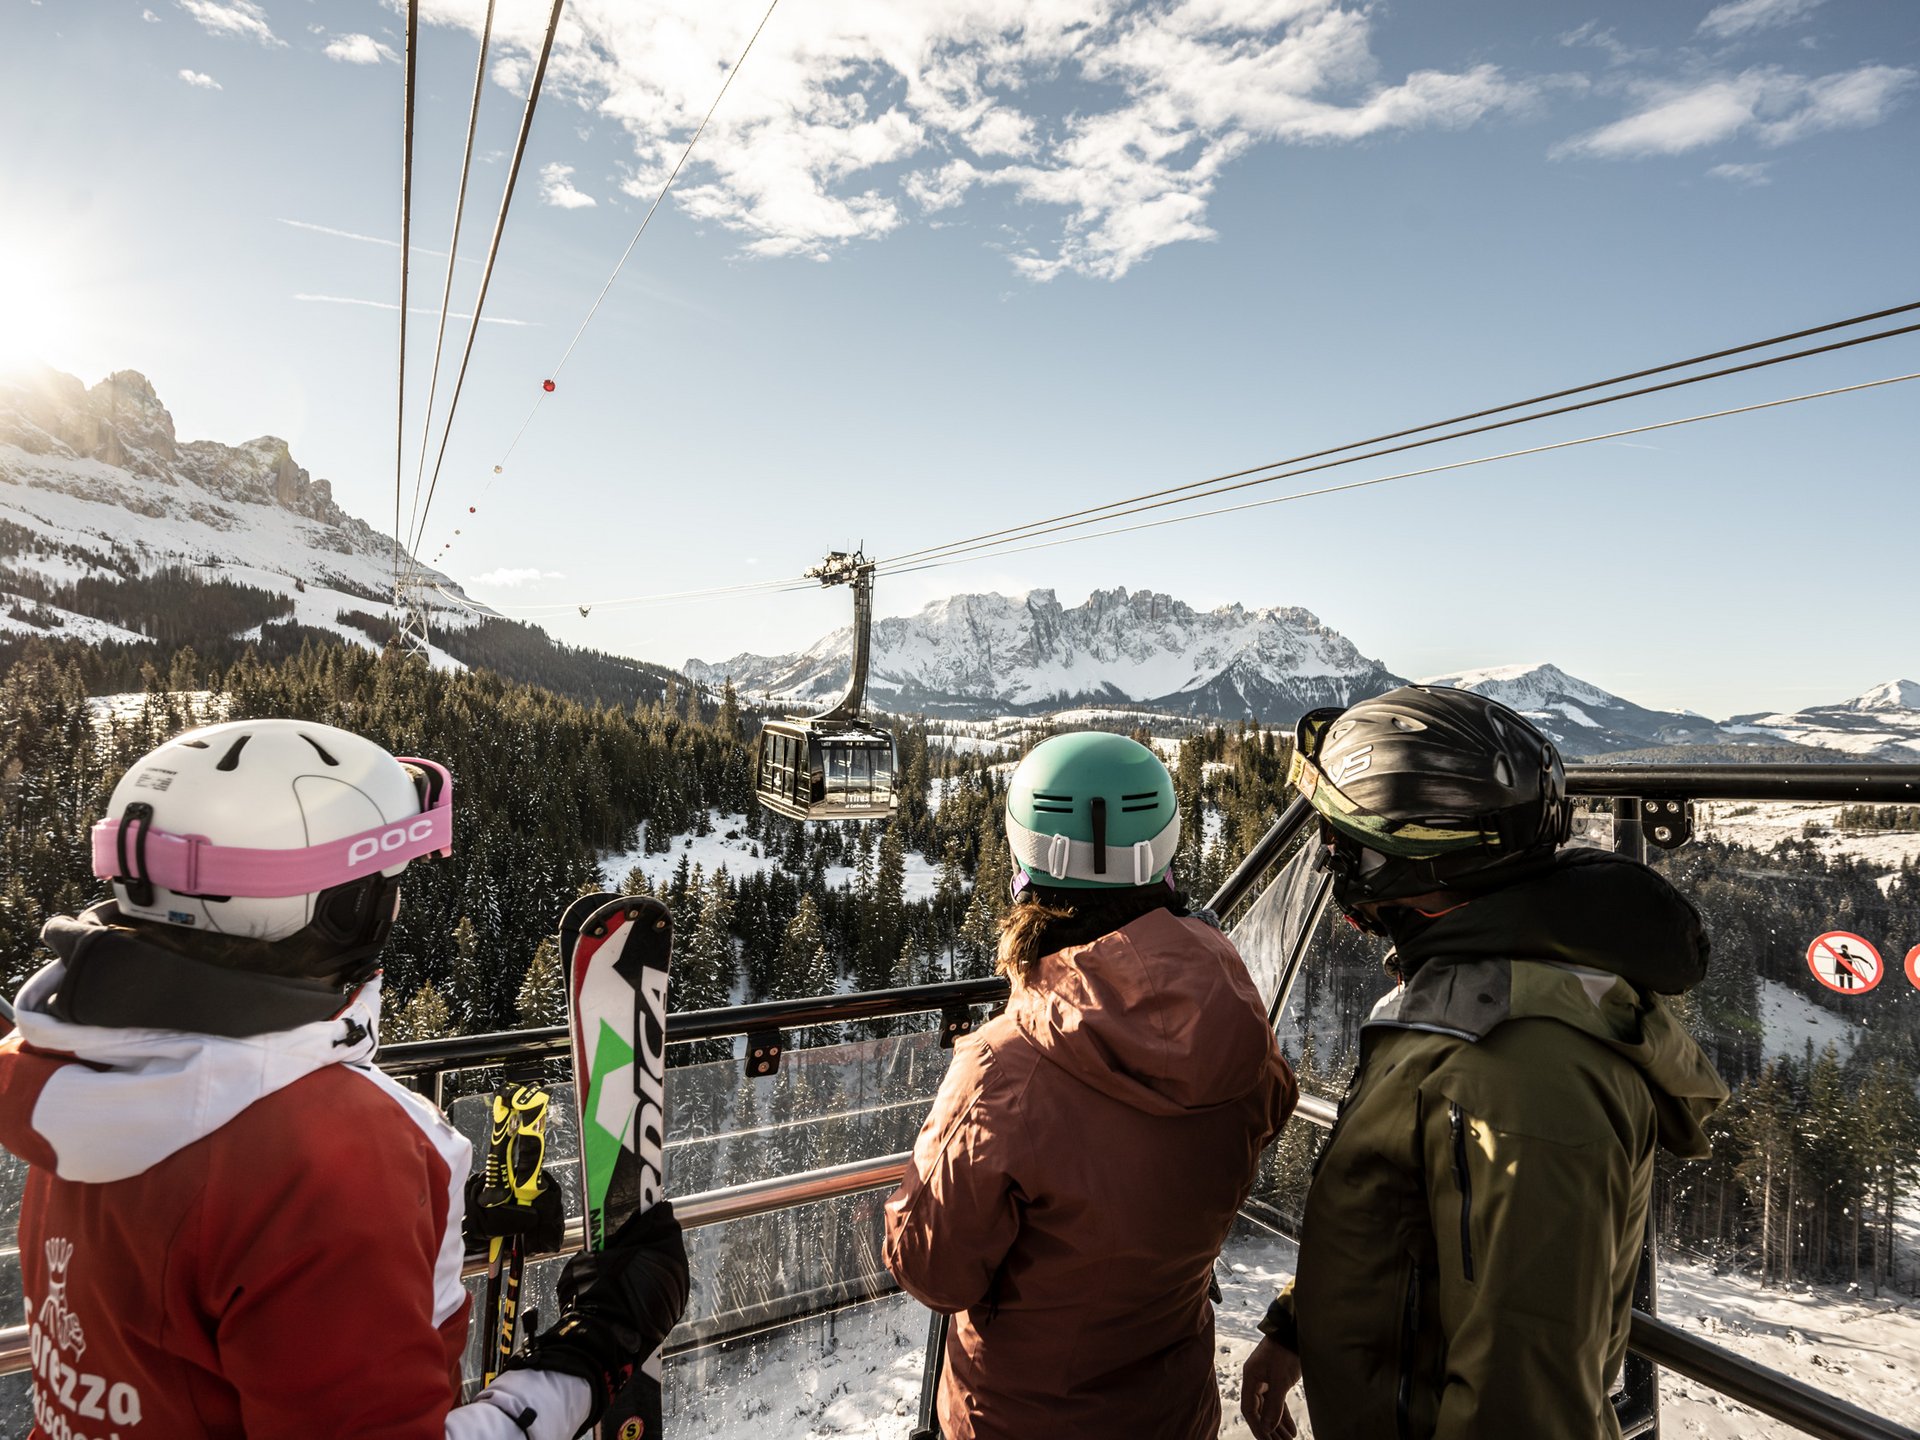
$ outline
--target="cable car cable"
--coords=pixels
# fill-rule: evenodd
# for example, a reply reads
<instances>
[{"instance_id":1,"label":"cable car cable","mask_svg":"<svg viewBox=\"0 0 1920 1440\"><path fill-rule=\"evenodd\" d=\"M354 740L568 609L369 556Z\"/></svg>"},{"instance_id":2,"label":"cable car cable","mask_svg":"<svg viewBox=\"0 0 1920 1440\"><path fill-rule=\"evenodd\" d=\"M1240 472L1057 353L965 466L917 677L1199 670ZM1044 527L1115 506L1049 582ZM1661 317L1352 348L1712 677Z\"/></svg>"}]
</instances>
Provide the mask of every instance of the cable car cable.
<instances>
[{"instance_id":1,"label":"cable car cable","mask_svg":"<svg viewBox=\"0 0 1920 1440\"><path fill-rule=\"evenodd\" d=\"M455 213L447 261L432 370L413 496L413 509L408 530L417 528L421 488L424 480L425 456L430 440L432 418L449 308L477 128L477 120L483 94L496 0L487 0L458 184Z\"/></svg>"},{"instance_id":2,"label":"cable car cable","mask_svg":"<svg viewBox=\"0 0 1920 1440\"><path fill-rule=\"evenodd\" d=\"M473 315L427 495L409 549L417 548L428 520L456 414L502 238L565 0L554 0L512 156L475 303L472 308Z\"/></svg>"},{"instance_id":3,"label":"cable car cable","mask_svg":"<svg viewBox=\"0 0 1920 1440\"><path fill-rule=\"evenodd\" d=\"M1295 465L1366 446L1374 445L1508 411L1756 350L1920 309L1917 301L1703 354L1476 411L1250 467L1108 503L986 533L963 540L903 553L882 561L883 566L924 557L985 541L1025 537L1026 532L1036 532L1042 527L1087 516L1098 517L1086 523L1118 517L1099 513L1168 495L1202 489L1278 467ZM1870 339L1907 332L1896 329ZM1492 426L1457 433L1474 434ZM1818 348L1800 354L1820 354ZM1438 443L1439 438L1421 443ZM1736 373L1731 369L1716 373ZM1650 389L1632 393L1652 393ZM1559 410L1542 414L1566 413ZM1700 379L1715 378L1704 374ZM1395 453L1384 450L1375 454Z\"/></svg>"},{"instance_id":4,"label":"cable car cable","mask_svg":"<svg viewBox=\"0 0 1920 1440\"><path fill-rule=\"evenodd\" d=\"M1756 412L1812 400L1863 391L1920 379L1919 371L1884 378L1567 440L1377 477L1340 483L1210 510L1186 513L1133 525L975 554L939 559L877 572L883 576L911 573L1072 544L1337 493L1376 486L1392 482L1689 425L1703 421Z\"/></svg>"},{"instance_id":5,"label":"cable car cable","mask_svg":"<svg viewBox=\"0 0 1920 1440\"><path fill-rule=\"evenodd\" d=\"M541 389L482 489L482 498L490 491L494 477L501 473L559 378L574 351L622 272L624 267L677 178L777 7L779 0L772 0L761 20L727 74L709 107L680 156L566 347L559 361L548 373Z\"/></svg>"},{"instance_id":6,"label":"cable car cable","mask_svg":"<svg viewBox=\"0 0 1920 1440\"><path fill-rule=\"evenodd\" d=\"M1226 484L1204 480L1135 498L1143 503L1119 501L1078 513L1086 518L1061 518L1058 523L1040 522L1003 532L1001 541L981 539L904 554L880 562L883 567L922 557L945 558L988 548L999 543L1027 539L1194 501L1472 436L1832 352L1920 331L1920 323L1916 323L1625 391L1437 435Z\"/></svg>"},{"instance_id":7,"label":"cable car cable","mask_svg":"<svg viewBox=\"0 0 1920 1440\"><path fill-rule=\"evenodd\" d=\"M546 378L556 382L587 328L594 318L690 155L778 5L779 0L771 0L766 12L728 73L708 109L666 180L650 205L642 221L558 361ZM549 391L544 389L537 394L532 407L501 458L502 467L512 455Z\"/></svg>"},{"instance_id":8,"label":"cable car cable","mask_svg":"<svg viewBox=\"0 0 1920 1440\"><path fill-rule=\"evenodd\" d=\"M401 262L396 423L396 458L393 580L397 600L402 566L401 512L404 458L404 402L406 378L406 343L408 304L408 273L414 121L415 62L418 34L418 0L407 0L403 71L403 142L400 252Z\"/></svg>"}]
</instances>

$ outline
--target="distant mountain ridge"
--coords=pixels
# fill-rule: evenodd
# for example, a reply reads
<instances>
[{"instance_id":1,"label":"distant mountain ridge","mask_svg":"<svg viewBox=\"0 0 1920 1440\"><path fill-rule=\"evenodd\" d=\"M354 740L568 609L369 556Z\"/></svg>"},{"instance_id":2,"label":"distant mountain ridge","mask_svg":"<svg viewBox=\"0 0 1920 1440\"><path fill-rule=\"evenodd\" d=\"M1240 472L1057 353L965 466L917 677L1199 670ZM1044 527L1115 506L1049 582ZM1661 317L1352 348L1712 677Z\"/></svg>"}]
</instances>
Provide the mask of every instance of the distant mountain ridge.
<instances>
[{"instance_id":1,"label":"distant mountain ridge","mask_svg":"<svg viewBox=\"0 0 1920 1440\"><path fill-rule=\"evenodd\" d=\"M81 644L112 652L117 676L147 657L161 662L182 644L219 663L252 646L267 655L290 653L310 639L378 648L394 636L394 540L338 506L329 484L295 463L286 441L268 435L237 445L178 439L172 417L144 375L120 370L94 386L44 368L26 376L0 377L0 649L12 654L31 639ZM663 695L676 678L658 666L558 644L542 630L508 621L466 598L453 579L422 565L435 666L475 664L591 702L629 704Z\"/></svg>"},{"instance_id":2,"label":"distant mountain ridge","mask_svg":"<svg viewBox=\"0 0 1920 1440\"><path fill-rule=\"evenodd\" d=\"M1158 591L1097 590L1079 606L1065 607L1050 588L1019 595L962 594L931 603L915 616L881 619L874 624L869 686L873 700L887 710L971 718L1043 712L1077 705L1132 703L1185 714L1287 718L1319 705L1342 704L1400 683L1397 677L1302 607L1251 610L1237 604L1203 612ZM817 706L843 691L850 667L851 630L841 628L800 653L778 656L742 654L715 665L689 659L684 669L696 681L716 685L729 676L743 693L775 705Z\"/></svg>"},{"instance_id":3,"label":"distant mountain ridge","mask_svg":"<svg viewBox=\"0 0 1920 1440\"><path fill-rule=\"evenodd\" d=\"M266 435L239 445L179 440L170 414L145 376L125 369L94 385L48 369L0 381L0 644L35 636L133 648L214 640L230 654L267 636L297 649L303 635L378 647L391 632L392 539L339 507L328 484L297 465L285 441ZM875 625L871 697L889 712L968 720L1043 714L1074 707L1129 708L1185 719L1290 723L1311 707L1341 705L1405 682L1306 608L1229 605L1202 611L1159 591L1113 588L1066 607L1054 591L956 595ZM1724 722L1640 706L1549 664L1494 666L1429 679L1486 693L1531 716L1573 756L1644 755L1678 745L1788 757L1920 760L1920 681L1891 679L1849 699L1788 714L1749 713ZM512 625L467 600L450 577L424 570L437 591L435 664L477 663L578 695L625 699L662 693L670 677L656 666L558 645L537 627ZM842 628L796 654L686 662L686 674L714 688L730 675L746 700L779 709L817 709L846 685L851 633ZM207 587L224 581L245 589L214 602Z\"/></svg>"}]
</instances>

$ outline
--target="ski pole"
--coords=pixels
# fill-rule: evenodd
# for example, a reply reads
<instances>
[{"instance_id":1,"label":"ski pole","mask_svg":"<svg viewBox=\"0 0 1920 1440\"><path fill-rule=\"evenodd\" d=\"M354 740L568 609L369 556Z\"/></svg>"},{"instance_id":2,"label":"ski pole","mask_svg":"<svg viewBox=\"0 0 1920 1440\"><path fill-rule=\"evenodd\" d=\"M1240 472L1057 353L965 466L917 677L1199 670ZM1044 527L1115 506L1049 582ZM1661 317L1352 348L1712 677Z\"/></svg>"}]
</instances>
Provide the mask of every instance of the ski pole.
<instances>
[{"instance_id":1,"label":"ski pole","mask_svg":"<svg viewBox=\"0 0 1920 1440\"><path fill-rule=\"evenodd\" d=\"M507 1140L503 1155L503 1180L508 1199L504 1202L531 1209L541 1188L550 1095L538 1086L526 1085L513 1090L506 1120ZM522 1235L509 1236L504 1290L501 1294L494 1350L487 1367L486 1380L490 1383L513 1353L519 1296L524 1272L525 1244Z\"/></svg>"},{"instance_id":2,"label":"ski pole","mask_svg":"<svg viewBox=\"0 0 1920 1440\"><path fill-rule=\"evenodd\" d=\"M506 1097L497 1093L492 1098L488 1149L484 1164L481 1190L477 1198L481 1205L490 1207L506 1203L504 1180L511 1111ZM497 1326L501 1298L503 1243L502 1237L494 1236L488 1242L488 1259L482 1312L490 1332ZM485 1378L489 1381L494 1377L489 1372ZM483 1366L492 1362L483 1360Z\"/></svg>"}]
</instances>

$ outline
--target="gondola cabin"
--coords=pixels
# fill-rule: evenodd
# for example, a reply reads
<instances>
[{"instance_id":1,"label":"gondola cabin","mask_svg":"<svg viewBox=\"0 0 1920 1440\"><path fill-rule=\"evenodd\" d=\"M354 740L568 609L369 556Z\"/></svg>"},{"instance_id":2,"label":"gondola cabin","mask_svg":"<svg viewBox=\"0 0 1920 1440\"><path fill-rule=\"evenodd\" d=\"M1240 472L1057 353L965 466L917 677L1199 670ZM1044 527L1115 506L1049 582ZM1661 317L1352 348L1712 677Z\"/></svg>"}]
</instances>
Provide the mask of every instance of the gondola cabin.
<instances>
[{"instance_id":1,"label":"gondola cabin","mask_svg":"<svg viewBox=\"0 0 1920 1440\"><path fill-rule=\"evenodd\" d=\"M895 780L896 756L890 732L862 722L809 719L768 720L761 729L758 746L757 794L761 805L791 819L809 821L891 818L896 810Z\"/></svg>"}]
</instances>

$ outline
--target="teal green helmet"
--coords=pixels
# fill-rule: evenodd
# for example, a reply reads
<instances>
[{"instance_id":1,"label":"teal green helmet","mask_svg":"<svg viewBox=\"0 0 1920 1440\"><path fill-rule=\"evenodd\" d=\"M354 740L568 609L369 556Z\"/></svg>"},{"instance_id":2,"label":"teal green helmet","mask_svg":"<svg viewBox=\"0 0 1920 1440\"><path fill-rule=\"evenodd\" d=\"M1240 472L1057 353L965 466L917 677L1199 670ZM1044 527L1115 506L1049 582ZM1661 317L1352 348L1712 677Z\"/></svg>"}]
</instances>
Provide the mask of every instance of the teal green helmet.
<instances>
[{"instance_id":1,"label":"teal green helmet","mask_svg":"<svg viewBox=\"0 0 1920 1440\"><path fill-rule=\"evenodd\" d=\"M1180 823L1172 782L1165 766L1150 749L1127 737L1103 732L1084 732L1053 737L1036 746L1016 768L1008 789L1005 819L1010 848L1021 873L1033 884L1062 888L1132 887L1164 879L1179 841Z\"/></svg>"}]
</instances>

